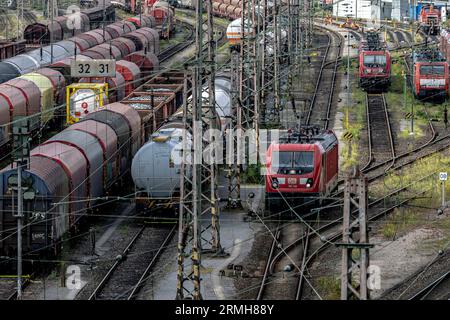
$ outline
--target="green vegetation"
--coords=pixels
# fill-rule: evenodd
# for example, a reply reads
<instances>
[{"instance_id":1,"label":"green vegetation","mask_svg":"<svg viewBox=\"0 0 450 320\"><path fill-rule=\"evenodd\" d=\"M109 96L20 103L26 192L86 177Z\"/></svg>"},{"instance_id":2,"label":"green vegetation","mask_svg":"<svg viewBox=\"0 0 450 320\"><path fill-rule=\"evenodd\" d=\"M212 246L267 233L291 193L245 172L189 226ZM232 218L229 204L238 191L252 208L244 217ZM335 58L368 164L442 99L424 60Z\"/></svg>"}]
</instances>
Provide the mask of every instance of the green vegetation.
<instances>
[{"instance_id":1,"label":"green vegetation","mask_svg":"<svg viewBox=\"0 0 450 320\"><path fill-rule=\"evenodd\" d=\"M412 195L426 191L427 198L417 198L413 204L428 207L439 207L441 196L440 186L437 175L438 171L447 171L450 166L450 149L445 152L418 160L406 170L393 171L386 174L384 180L371 185L369 193L371 197L379 198L403 186L408 186L408 193ZM402 200L403 198L396 199L397 196L392 196L389 200L393 202ZM450 190L447 190L447 194L450 195ZM427 179L419 180L428 176Z\"/></svg>"},{"instance_id":2,"label":"green vegetation","mask_svg":"<svg viewBox=\"0 0 450 320\"><path fill-rule=\"evenodd\" d=\"M391 56L396 60L396 63L392 64L391 75L391 85L388 92L385 95L388 106L391 111L397 111L403 114L404 121L408 122L412 112L414 110L415 131L414 140L424 135L423 128L428 126L428 120L427 111L430 118L442 120L444 109L447 103L439 104L429 102L425 102L417 100L412 93L412 89L407 78L406 95L404 91L405 79L405 73L409 78L409 70L407 70L404 60L399 53L395 53ZM405 125L399 136L401 138L411 138L409 125Z\"/></svg>"},{"instance_id":3,"label":"green vegetation","mask_svg":"<svg viewBox=\"0 0 450 320\"><path fill-rule=\"evenodd\" d=\"M350 79L353 79L351 86L351 91L352 95L351 98L352 104L348 111L348 124L346 119L347 107L344 107L344 113L343 126L344 132L352 132L353 138L350 142L345 140L342 146L342 154L346 155L342 165L344 169L348 168L358 163L358 158L359 154L358 149L361 132L365 125L365 119L366 109L365 105L366 101L366 94L358 85L354 79L358 79L357 68L357 62L352 60L350 75Z\"/></svg>"},{"instance_id":4,"label":"green vegetation","mask_svg":"<svg viewBox=\"0 0 450 320\"><path fill-rule=\"evenodd\" d=\"M261 168L261 164L253 164L248 166L246 171L242 172L241 176L242 180L243 183L250 184L261 184L262 180L262 177L260 173Z\"/></svg>"},{"instance_id":5,"label":"green vegetation","mask_svg":"<svg viewBox=\"0 0 450 320\"><path fill-rule=\"evenodd\" d=\"M417 226L420 222L420 213L415 209L409 209L401 208L399 209L395 209L393 213L387 218L381 230L382 235L387 239L391 240L398 234L412 229Z\"/></svg>"},{"instance_id":6,"label":"green vegetation","mask_svg":"<svg viewBox=\"0 0 450 320\"><path fill-rule=\"evenodd\" d=\"M323 298L327 300L339 300L340 298L340 279L332 276L326 276L318 278L318 287L320 291L319 291Z\"/></svg>"}]
</instances>

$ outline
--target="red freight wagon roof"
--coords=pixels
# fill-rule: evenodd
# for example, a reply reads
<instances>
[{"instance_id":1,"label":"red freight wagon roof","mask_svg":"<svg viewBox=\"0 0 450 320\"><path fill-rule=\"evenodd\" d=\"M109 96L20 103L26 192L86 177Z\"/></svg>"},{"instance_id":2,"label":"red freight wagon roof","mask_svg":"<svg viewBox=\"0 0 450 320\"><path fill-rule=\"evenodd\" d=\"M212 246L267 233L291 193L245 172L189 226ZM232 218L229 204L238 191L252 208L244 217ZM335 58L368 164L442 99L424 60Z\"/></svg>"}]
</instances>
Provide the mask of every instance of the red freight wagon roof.
<instances>
[{"instance_id":1,"label":"red freight wagon roof","mask_svg":"<svg viewBox=\"0 0 450 320\"><path fill-rule=\"evenodd\" d=\"M72 185L74 188L81 184L86 179L87 171L87 163L85 158L81 152L76 148L62 143L56 142L53 142L43 145L37 147L31 151L31 155L41 155L50 158L54 159L65 167L65 170L72 182Z\"/></svg>"}]
</instances>

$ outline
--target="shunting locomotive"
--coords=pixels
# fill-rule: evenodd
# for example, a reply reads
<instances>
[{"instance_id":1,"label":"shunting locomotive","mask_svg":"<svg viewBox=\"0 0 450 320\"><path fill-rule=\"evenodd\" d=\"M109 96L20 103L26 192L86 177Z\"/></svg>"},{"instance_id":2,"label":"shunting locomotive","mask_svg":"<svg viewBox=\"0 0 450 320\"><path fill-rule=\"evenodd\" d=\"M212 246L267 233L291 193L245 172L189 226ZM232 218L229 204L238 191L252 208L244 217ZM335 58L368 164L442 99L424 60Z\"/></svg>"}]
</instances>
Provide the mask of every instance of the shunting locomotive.
<instances>
[{"instance_id":1,"label":"shunting locomotive","mask_svg":"<svg viewBox=\"0 0 450 320\"><path fill-rule=\"evenodd\" d=\"M426 34L434 35L438 35L440 31L441 15L441 11L435 7L431 4L432 5L427 5L422 7L420 13L419 19L420 27Z\"/></svg>"}]
</instances>

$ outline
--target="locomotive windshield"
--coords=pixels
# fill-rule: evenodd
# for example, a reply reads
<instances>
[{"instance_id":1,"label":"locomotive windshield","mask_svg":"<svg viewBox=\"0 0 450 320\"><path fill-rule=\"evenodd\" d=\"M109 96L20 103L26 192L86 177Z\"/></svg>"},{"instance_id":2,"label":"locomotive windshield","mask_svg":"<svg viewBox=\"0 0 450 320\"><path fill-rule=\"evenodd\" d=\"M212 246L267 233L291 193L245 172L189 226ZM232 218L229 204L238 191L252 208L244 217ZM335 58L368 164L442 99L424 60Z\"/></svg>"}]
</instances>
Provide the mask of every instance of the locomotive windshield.
<instances>
[{"instance_id":1,"label":"locomotive windshield","mask_svg":"<svg viewBox=\"0 0 450 320\"><path fill-rule=\"evenodd\" d=\"M386 65L386 56L384 55L364 55L364 65L367 67L378 66L382 65Z\"/></svg>"},{"instance_id":2,"label":"locomotive windshield","mask_svg":"<svg viewBox=\"0 0 450 320\"><path fill-rule=\"evenodd\" d=\"M313 171L314 165L314 152L310 151L298 151L294 152L290 151L283 151L279 152L273 152L273 167L277 173L290 174L298 174L309 173Z\"/></svg>"},{"instance_id":3,"label":"locomotive windshield","mask_svg":"<svg viewBox=\"0 0 450 320\"><path fill-rule=\"evenodd\" d=\"M420 74L423 75L445 75L445 66L443 65L423 65L421 66L420 67Z\"/></svg>"}]
</instances>

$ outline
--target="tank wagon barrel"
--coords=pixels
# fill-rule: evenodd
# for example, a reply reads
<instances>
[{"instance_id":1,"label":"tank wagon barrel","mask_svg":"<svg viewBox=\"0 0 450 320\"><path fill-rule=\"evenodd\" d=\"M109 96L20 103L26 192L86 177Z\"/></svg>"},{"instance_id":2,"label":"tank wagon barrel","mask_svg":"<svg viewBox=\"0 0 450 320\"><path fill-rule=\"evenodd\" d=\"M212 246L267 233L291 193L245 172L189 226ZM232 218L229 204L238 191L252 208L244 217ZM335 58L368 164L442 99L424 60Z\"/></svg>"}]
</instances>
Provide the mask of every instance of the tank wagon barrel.
<instances>
[{"instance_id":1,"label":"tank wagon barrel","mask_svg":"<svg viewBox=\"0 0 450 320\"><path fill-rule=\"evenodd\" d=\"M179 191L181 160L183 109L179 108L170 118L166 123L162 124L158 130L152 135L148 141L137 153L133 159L131 170L132 177L137 191L136 201L138 210L142 210L152 209L153 204L168 206L177 196ZM216 111L221 121L216 126L224 132L228 126L231 113L231 82L228 76L219 74L215 79ZM189 148L192 143L191 133L187 133L187 143ZM177 99L183 100L181 94ZM159 124L156 117L156 126L160 125Z\"/></svg>"}]
</instances>

